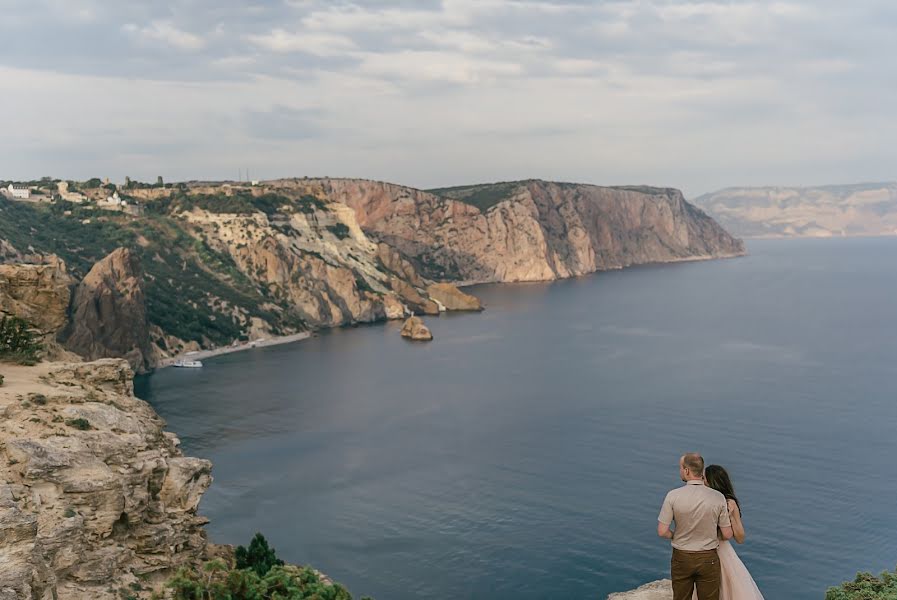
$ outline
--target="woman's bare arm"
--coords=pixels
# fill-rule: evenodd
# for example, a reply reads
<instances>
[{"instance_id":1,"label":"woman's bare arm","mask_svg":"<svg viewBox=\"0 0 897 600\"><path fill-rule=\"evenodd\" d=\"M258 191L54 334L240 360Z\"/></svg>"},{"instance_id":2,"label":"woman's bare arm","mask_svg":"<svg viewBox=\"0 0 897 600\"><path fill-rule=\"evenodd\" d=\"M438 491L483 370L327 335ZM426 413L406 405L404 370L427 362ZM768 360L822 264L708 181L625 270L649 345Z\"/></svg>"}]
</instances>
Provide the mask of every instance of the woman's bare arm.
<instances>
[{"instance_id":1,"label":"woman's bare arm","mask_svg":"<svg viewBox=\"0 0 897 600\"><path fill-rule=\"evenodd\" d=\"M740 544L745 542L745 532L740 513L737 503L733 500L728 500L727 503L735 541Z\"/></svg>"}]
</instances>

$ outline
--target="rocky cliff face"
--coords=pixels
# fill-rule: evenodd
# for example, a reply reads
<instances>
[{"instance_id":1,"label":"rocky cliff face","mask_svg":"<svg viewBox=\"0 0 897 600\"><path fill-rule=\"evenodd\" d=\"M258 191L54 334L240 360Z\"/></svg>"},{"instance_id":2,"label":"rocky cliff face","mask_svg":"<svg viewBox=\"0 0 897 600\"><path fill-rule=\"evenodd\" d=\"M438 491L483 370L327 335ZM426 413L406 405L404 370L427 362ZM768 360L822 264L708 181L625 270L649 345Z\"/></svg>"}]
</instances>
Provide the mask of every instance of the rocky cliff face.
<instances>
[{"instance_id":1,"label":"rocky cliff face","mask_svg":"<svg viewBox=\"0 0 897 600\"><path fill-rule=\"evenodd\" d=\"M147 404L133 396L129 364L118 359L79 364L45 363L34 367L2 366L6 381L0 388L0 544L0 599L112 600L123 597L121 591L160 581L181 565L192 564L202 558L206 550L205 519L195 514L202 494L211 482L210 462L181 455L176 436L163 432L163 422Z\"/></svg>"},{"instance_id":2,"label":"rocky cliff face","mask_svg":"<svg viewBox=\"0 0 897 600\"><path fill-rule=\"evenodd\" d=\"M703 212L688 204L678 190L651 188L615 188L533 181L481 186L429 193L384 183L354 180L329 180L320 184L333 198L353 208L359 223L370 235L395 248L417 265L422 274L433 279L483 282L538 281L570 277L635 264L740 255L744 251L742 243L728 234Z\"/></svg>"},{"instance_id":3,"label":"rocky cliff face","mask_svg":"<svg viewBox=\"0 0 897 600\"><path fill-rule=\"evenodd\" d=\"M868 183L812 187L781 187L729 188L695 198L695 203L703 208L733 233L747 237L812 237L897 235L897 183Z\"/></svg>"},{"instance_id":4,"label":"rocky cliff face","mask_svg":"<svg viewBox=\"0 0 897 600\"><path fill-rule=\"evenodd\" d=\"M62 335L65 347L88 360L122 357L126 359L135 371L142 372L155 366L156 358L150 340L149 324L147 319L142 267L136 254L125 248L119 248L97 263L77 286L72 299L70 324Z\"/></svg>"},{"instance_id":5,"label":"rocky cliff face","mask_svg":"<svg viewBox=\"0 0 897 600\"><path fill-rule=\"evenodd\" d=\"M45 335L54 335L67 323L72 279L68 274L64 263L55 256L49 256L44 264L0 264L0 313L10 314L26 320Z\"/></svg>"}]
</instances>

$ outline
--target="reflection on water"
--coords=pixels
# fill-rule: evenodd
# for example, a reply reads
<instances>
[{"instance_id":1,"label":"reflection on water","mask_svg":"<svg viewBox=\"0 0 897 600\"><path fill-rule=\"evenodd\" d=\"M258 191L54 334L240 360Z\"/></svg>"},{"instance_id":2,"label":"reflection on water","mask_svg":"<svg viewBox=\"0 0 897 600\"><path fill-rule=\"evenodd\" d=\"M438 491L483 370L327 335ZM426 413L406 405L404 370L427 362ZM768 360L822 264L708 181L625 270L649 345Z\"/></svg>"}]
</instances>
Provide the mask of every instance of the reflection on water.
<instances>
[{"instance_id":1,"label":"reflection on water","mask_svg":"<svg viewBox=\"0 0 897 600\"><path fill-rule=\"evenodd\" d=\"M668 548L653 532L664 491L677 484L677 458L683 451L696 450L730 469L744 507L749 542L737 549L769 598L818 599L826 587L863 570L892 568L897 559L895 532L897 391L897 310L897 240L756 241L744 259L637 268L552 284L479 286L487 312L429 319L436 341L422 346L401 340L398 323L329 332L309 341L210 359L203 370L166 370L138 382L138 391L167 419L188 453L213 459L215 481L201 507L215 542L244 543L259 529L288 561L312 563L359 593L386 598L595 598L662 577L668 567Z\"/></svg>"}]
</instances>

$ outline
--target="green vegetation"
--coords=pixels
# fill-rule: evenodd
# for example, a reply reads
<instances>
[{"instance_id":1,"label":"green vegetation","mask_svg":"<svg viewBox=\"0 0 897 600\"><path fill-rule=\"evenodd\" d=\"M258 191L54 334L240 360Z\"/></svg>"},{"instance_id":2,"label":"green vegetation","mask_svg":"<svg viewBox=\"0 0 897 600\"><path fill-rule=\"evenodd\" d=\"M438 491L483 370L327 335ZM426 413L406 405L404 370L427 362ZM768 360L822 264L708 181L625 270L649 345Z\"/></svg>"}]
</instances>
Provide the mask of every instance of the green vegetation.
<instances>
[{"instance_id":1,"label":"green vegetation","mask_svg":"<svg viewBox=\"0 0 897 600\"><path fill-rule=\"evenodd\" d=\"M64 512L64 517L67 518L72 518L76 516L76 512L71 508L67 508Z\"/></svg>"},{"instance_id":2,"label":"green vegetation","mask_svg":"<svg viewBox=\"0 0 897 600\"><path fill-rule=\"evenodd\" d=\"M29 323L22 319L14 316L2 315L0 319L0 360L12 361L22 364L34 364L39 360L39 355L43 348L36 333Z\"/></svg>"},{"instance_id":3,"label":"green vegetation","mask_svg":"<svg viewBox=\"0 0 897 600\"><path fill-rule=\"evenodd\" d=\"M70 426L83 431L88 430L92 428L88 420L83 418L77 418L73 419L66 420L66 425Z\"/></svg>"},{"instance_id":4,"label":"green vegetation","mask_svg":"<svg viewBox=\"0 0 897 600\"><path fill-rule=\"evenodd\" d=\"M342 586L325 582L311 568L286 565L276 557L275 553L261 534L257 533L247 548L239 546L236 551L236 567L231 569L221 560L214 560L206 563L199 569L182 568L167 584L175 600L349 600L353 597Z\"/></svg>"},{"instance_id":5,"label":"green vegetation","mask_svg":"<svg viewBox=\"0 0 897 600\"><path fill-rule=\"evenodd\" d=\"M2 386L4 382L4 377L1 373L0 375L0 386Z\"/></svg>"},{"instance_id":6,"label":"green vegetation","mask_svg":"<svg viewBox=\"0 0 897 600\"><path fill-rule=\"evenodd\" d=\"M350 231L349 227L345 224L340 222L333 225L328 226L325 228L329 231L339 239L342 240L350 237Z\"/></svg>"},{"instance_id":7,"label":"green vegetation","mask_svg":"<svg viewBox=\"0 0 897 600\"><path fill-rule=\"evenodd\" d=\"M862 572L858 574L853 582L846 582L839 586L830 588L826 593L825 600L897 600L897 569L893 572L883 572L879 577L867 572Z\"/></svg>"},{"instance_id":8,"label":"green vegetation","mask_svg":"<svg viewBox=\"0 0 897 600\"><path fill-rule=\"evenodd\" d=\"M237 547L235 551L236 565L237 569L250 569L256 572L259 576L263 576L267 574L269 570L275 566L280 566L285 563L277 557L274 549L269 547L268 542L261 533L256 533L247 548L241 545Z\"/></svg>"},{"instance_id":9,"label":"green vegetation","mask_svg":"<svg viewBox=\"0 0 897 600\"><path fill-rule=\"evenodd\" d=\"M499 183L432 189L427 192L440 196L456 200L475 206L483 212L503 201L509 199L522 183L520 182L499 182Z\"/></svg>"},{"instance_id":10,"label":"green vegetation","mask_svg":"<svg viewBox=\"0 0 897 600\"><path fill-rule=\"evenodd\" d=\"M207 344L225 345L242 336L244 327L229 307L240 307L250 317L261 317L278 328L303 326L298 317L288 311L280 315L262 307L270 299L237 266L229 255L218 251L189 233L186 223L169 215L168 211L183 208L178 202L191 202L180 197L148 203L148 214L142 217L93 210L67 203L41 205L13 202L0 198L0 239L6 239L19 250L58 254L75 278L83 278L92 266L118 247L130 247L140 258L143 266L148 320L167 333L184 340ZM290 200L270 195L255 200L268 209ZM72 210L72 216L63 215L63 210ZM199 202L211 201L200 196Z\"/></svg>"}]
</instances>

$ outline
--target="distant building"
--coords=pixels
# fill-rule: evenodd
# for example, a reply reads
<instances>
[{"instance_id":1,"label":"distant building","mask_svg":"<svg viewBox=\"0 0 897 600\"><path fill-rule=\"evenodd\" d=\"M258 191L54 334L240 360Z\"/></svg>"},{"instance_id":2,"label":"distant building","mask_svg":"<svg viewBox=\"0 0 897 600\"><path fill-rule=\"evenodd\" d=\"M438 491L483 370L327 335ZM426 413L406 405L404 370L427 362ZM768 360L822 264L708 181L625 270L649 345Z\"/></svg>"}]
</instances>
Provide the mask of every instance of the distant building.
<instances>
[{"instance_id":1,"label":"distant building","mask_svg":"<svg viewBox=\"0 0 897 600\"><path fill-rule=\"evenodd\" d=\"M13 198L24 199L29 199L31 195L31 191L29 187L25 185L11 183L8 187L8 191Z\"/></svg>"}]
</instances>

